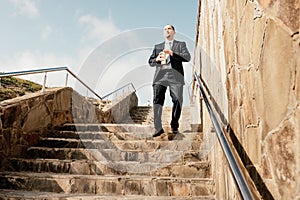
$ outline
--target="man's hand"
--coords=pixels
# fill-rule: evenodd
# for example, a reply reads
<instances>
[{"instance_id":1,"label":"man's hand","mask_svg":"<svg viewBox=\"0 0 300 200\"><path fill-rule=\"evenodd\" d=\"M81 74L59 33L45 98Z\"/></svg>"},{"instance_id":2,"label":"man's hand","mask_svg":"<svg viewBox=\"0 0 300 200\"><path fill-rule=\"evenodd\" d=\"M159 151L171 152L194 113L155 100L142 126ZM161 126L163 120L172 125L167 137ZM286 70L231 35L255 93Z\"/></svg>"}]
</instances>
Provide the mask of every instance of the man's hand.
<instances>
[{"instance_id":1,"label":"man's hand","mask_svg":"<svg viewBox=\"0 0 300 200\"><path fill-rule=\"evenodd\" d=\"M173 56L173 51L169 49L165 49L164 52L166 54L170 54L168 55Z\"/></svg>"},{"instance_id":2,"label":"man's hand","mask_svg":"<svg viewBox=\"0 0 300 200\"><path fill-rule=\"evenodd\" d=\"M156 59L157 62L161 62L165 60L166 58L166 56L164 52L160 52Z\"/></svg>"}]
</instances>

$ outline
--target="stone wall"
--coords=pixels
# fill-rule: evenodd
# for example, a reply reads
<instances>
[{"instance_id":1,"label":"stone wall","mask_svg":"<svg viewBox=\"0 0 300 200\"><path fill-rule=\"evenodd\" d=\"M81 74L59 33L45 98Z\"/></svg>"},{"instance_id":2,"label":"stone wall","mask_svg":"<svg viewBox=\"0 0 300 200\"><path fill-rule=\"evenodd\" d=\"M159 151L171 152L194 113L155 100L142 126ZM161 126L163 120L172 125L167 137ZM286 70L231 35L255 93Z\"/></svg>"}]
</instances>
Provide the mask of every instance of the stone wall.
<instances>
[{"instance_id":1,"label":"stone wall","mask_svg":"<svg viewBox=\"0 0 300 200\"><path fill-rule=\"evenodd\" d=\"M11 157L20 156L28 147L37 143L40 137L53 127L68 123L103 123L112 122L116 119L120 119L127 116L130 110L137 105L137 98L135 93L131 93L124 96L114 103L112 107L108 107L104 111L96 106L90 101L80 95L71 88L58 88L54 89L49 89L44 92L39 92L0 102L0 171L5 165L7 158Z\"/></svg>"},{"instance_id":2,"label":"stone wall","mask_svg":"<svg viewBox=\"0 0 300 200\"><path fill-rule=\"evenodd\" d=\"M131 93L126 95L121 96L113 101L111 106L103 108L103 121L108 122L120 123L123 119L127 117L128 118L132 109L138 105L138 99L135 92L133 92Z\"/></svg>"},{"instance_id":3,"label":"stone wall","mask_svg":"<svg viewBox=\"0 0 300 200\"><path fill-rule=\"evenodd\" d=\"M263 199L295 199L300 198L300 109L300 38L299 34L300 18L300 0L229 0L225 1L211 0L199 0L198 32L197 33L195 53L195 68L200 72L210 94L211 101L220 119L228 129L228 133L237 150L242 161ZM216 182L218 200L238 195L224 158L220 159L222 155L220 148L217 144L213 152ZM211 132L211 126L208 114L204 114L204 132Z\"/></svg>"}]
</instances>

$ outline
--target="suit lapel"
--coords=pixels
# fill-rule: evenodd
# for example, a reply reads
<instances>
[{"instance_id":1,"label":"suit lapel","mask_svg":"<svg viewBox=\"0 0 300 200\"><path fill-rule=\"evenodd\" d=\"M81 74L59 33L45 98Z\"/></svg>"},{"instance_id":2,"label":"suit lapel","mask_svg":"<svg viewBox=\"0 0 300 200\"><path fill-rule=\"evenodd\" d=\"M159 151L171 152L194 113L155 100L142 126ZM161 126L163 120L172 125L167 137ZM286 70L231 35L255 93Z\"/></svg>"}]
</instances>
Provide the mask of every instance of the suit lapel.
<instances>
[{"instance_id":1,"label":"suit lapel","mask_svg":"<svg viewBox=\"0 0 300 200\"><path fill-rule=\"evenodd\" d=\"M178 42L179 41L174 40L173 43L171 50L173 51L177 48Z\"/></svg>"},{"instance_id":2,"label":"suit lapel","mask_svg":"<svg viewBox=\"0 0 300 200\"><path fill-rule=\"evenodd\" d=\"M158 50L162 50L160 51L164 50L164 44L166 43L162 42L164 43L160 43L158 47L160 49Z\"/></svg>"}]
</instances>

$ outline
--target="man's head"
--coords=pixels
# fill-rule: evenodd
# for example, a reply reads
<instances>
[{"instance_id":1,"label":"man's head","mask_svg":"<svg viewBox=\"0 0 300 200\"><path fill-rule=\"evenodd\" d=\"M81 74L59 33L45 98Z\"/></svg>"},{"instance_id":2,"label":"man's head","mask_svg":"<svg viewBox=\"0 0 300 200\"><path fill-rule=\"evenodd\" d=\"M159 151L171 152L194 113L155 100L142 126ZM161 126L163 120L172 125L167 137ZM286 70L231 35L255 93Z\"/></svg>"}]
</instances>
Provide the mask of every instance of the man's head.
<instances>
[{"instance_id":1,"label":"man's head","mask_svg":"<svg viewBox=\"0 0 300 200\"><path fill-rule=\"evenodd\" d=\"M169 24L167 24L164 28L164 35L165 39L169 40L173 40L174 38L175 32L176 34L174 26Z\"/></svg>"}]
</instances>

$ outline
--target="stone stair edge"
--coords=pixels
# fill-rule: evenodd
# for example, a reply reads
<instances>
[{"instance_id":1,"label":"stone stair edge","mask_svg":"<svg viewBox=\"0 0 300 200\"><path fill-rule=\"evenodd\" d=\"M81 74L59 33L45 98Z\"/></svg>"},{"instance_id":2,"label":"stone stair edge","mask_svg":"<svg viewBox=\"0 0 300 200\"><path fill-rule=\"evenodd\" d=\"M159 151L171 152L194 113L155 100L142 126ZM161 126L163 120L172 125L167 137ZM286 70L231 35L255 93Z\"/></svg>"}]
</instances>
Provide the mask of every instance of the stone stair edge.
<instances>
[{"instance_id":1,"label":"stone stair edge","mask_svg":"<svg viewBox=\"0 0 300 200\"><path fill-rule=\"evenodd\" d=\"M60 147L52 148L54 147L45 147L31 146L33 147L29 147L27 151L33 149L50 150L83 150L88 151L99 150L97 149L78 148L74 148ZM196 153L200 151L198 150L181 150L183 151L179 151L181 152ZM161 149L163 150L156 150L159 151L169 151L173 152L173 150ZM121 150L119 148L119 151L124 152L129 152L131 151ZM114 149L100 149L103 150L116 150ZM155 152L154 150L153 152ZM142 151L141 153L143 153Z\"/></svg>"},{"instance_id":2,"label":"stone stair edge","mask_svg":"<svg viewBox=\"0 0 300 200\"><path fill-rule=\"evenodd\" d=\"M111 163L109 161L105 162L106 161L101 161L86 159L77 160L71 159L59 160L61 159L53 159L49 158L49 159L40 158L36 159L20 158L9 158L8 161L13 160L18 161L37 162L52 162L71 163L91 163L89 164L100 163L104 165L109 164ZM204 160L200 160L198 161L185 161L184 165L188 165L203 164L209 164L210 162L211 161ZM127 163L129 162L131 164L140 164L140 162L138 161L116 161L116 163L123 164ZM182 166L182 163L178 162L174 162L174 163L166 166ZM145 164L156 164L152 162L147 163L147 162L142 163Z\"/></svg>"},{"instance_id":3,"label":"stone stair edge","mask_svg":"<svg viewBox=\"0 0 300 200\"><path fill-rule=\"evenodd\" d=\"M53 138L77 139L86 139L90 138L94 140L96 136L97 137L101 137L102 136L109 140L111 136L112 137L115 136L115 137L122 136L132 137L140 139L151 140L162 141L165 139L161 138L153 138L152 135L154 133L147 131L143 132L139 131L134 132L134 131L113 132L103 131L96 132L90 131L79 132L73 131L59 131L61 132L53 133L49 133L45 135L40 137L41 140L49 138L55 139ZM201 136L202 132L198 132L191 131L187 132L181 132L179 133L185 137L190 137L198 135ZM165 132L164 136L165 135L173 134L170 132Z\"/></svg>"},{"instance_id":4,"label":"stone stair edge","mask_svg":"<svg viewBox=\"0 0 300 200\"><path fill-rule=\"evenodd\" d=\"M62 131L54 132L56 133L52 132L51 132L46 135L47 137L58 133L61 134L73 133L78 134L108 134L106 133L113 134L117 133L122 134L135 134L138 132L130 131L123 131L117 132L101 131L74 131L60 130ZM179 133L184 134L201 134L202 132L191 131L187 131L181 132L179 130ZM165 130L165 132L166 133L172 133L170 132L166 132L167 131L169 130ZM152 131L150 136L152 137Z\"/></svg>"},{"instance_id":5,"label":"stone stair edge","mask_svg":"<svg viewBox=\"0 0 300 200\"><path fill-rule=\"evenodd\" d=\"M79 142L77 141L86 142L99 142L108 140L110 141L119 142L123 142L134 143L143 141L146 142L164 143L171 142L183 142L187 141L186 139L180 140L165 140L161 139L161 140L155 138L155 140L152 136L146 137L141 137L141 134L140 137L136 136L135 138L129 140L116 138L104 138L98 139L100 138L94 139L95 138L90 139L86 138L66 138L58 137L40 137L39 141L60 141ZM192 135L190 132L189 135L184 135L185 137L194 137L197 135ZM111 135L114 136L116 135ZM118 136L120 136L119 134ZM193 138L189 138L191 139ZM197 142L196 140L195 142Z\"/></svg>"},{"instance_id":6,"label":"stone stair edge","mask_svg":"<svg viewBox=\"0 0 300 200\"><path fill-rule=\"evenodd\" d=\"M0 177L11 178L15 178L13 177L20 178L34 178L47 179L47 180L51 179L55 180L64 179L71 179L75 178L78 179L83 178L86 180L118 180L118 181L122 179L127 180L154 180L177 181L189 183L208 182L212 183L214 182L213 178L188 178L182 177L160 176L151 176L135 175L129 174L131 175L109 175L105 176L101 175L83 175L77 174L59 173L61 174L42 172L43 173L29 172L18 172L2 171L4 172L0 172Z\"/></svg>"},{"instance_id":7,"label":"stone stair edge","mask_svg":"<svg viewBox=\"0 0 300 200\"><path fill-rule=\"evenodd\" d=\"M43 147L36 147L32 146L34 147L29 147L27 151L32 150L39 150L56 151L69 151L67 152L74 151L86 151L90 152L99 151L98 149L94 149L80 148L67 148L63 147L61 148ZM141 153L139 154L148 153L154 153L158 151L169 152L171 153L175 151L166 149L160 150L160 149L156 151L149 151L141 152L139 151L123 150L118 149L118 151L126 153L126 152L131 153ZM180 151L176 151L184 154L196 154L200 151L196 150L184 150ZM101 149L101 151L116 151L115 149L111 149L107 148L109 149Z\"/></svg>"},{"instance_id":8,"label":"stone stair edge","mask_svg":"<svg viewBox=\"0 0 300 200\"><path fill-rule=\"evenodd\" d=\"M175 162L170 164L159 163L155 163L151 162L140 164L140 162L132 161L128 162L121 161L112 163L110 162L101 162L86 160L82 161L62 160L44 160L40 159L38 160L10 159L8 161L9 165L6 169L6 172L26 172L59 174L96 175L104 176L111 175L131 175L152 176L159 177L164 176L168 176L186 178L210 178L210 171L209 173L210 166L210 162L185 162L184 164ZM144 171L138 171L140 170L139 166L146 170ZM193 170L187 173L186 169L190 169Z\"/></svg>"},{"instance_id":9,"label":"stone stair edge","mask_svg":"<svg viewBox=\"0 0 300 200\"><path fill-rule=\"evenodd\" d=\"M136 123L132 124L124 123L65 123L65 124L58 126L55 127L75 126L111 126L115 127L126 126L132 126L149 127L153 127L153 124L142 124Z\"/></svg>"},{"instance_id":10,"label":"stone stair edge","mask_svg":"<svg viewBox=\"0 0 300 200\"><path fill-rule=\"evenodd\" d=\"M75 194L66 194L51 192L36 192L32 191L10 190L0 190L0 196L4 199L8 198L9 199L15 198L19 200L22 199L34 199L61 200L213 200L216 198L213 196L207 196L203 197L199 196L195 197L189 196L181 197L183 196L150 196L128 195L113 195L115 196L104 195L79 193Z\"/></svg>"}]
</instances>

